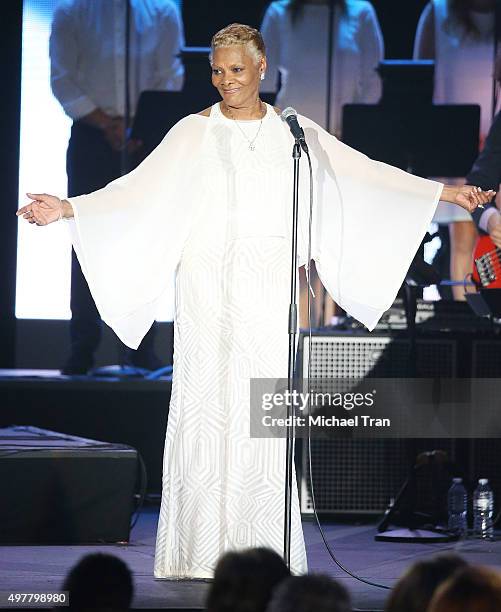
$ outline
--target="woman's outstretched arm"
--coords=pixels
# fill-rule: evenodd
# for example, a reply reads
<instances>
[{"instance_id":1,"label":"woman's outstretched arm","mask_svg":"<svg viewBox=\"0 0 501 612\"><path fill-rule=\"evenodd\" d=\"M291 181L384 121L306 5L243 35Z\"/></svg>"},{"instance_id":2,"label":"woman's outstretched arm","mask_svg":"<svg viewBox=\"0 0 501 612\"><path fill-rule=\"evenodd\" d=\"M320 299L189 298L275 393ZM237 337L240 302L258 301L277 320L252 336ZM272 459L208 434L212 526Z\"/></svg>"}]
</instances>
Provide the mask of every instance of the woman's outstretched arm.
<instances>
[{"instance_id":1,"label":"woman's outstretched arm","mask_svg":"<svg viewBox=\"0 0 501 612\"><path fill-rule=\"evenodd\" d=\"M33 201L24 206L17 211L17 216L21 216L31 224L44 225L66 218L72 218L74 215L73 209L69 201L49 194L38 194L29 193L25 194Z\"/></svg>"},{"instance_id":2,"label":"woman's outstretched arm","mask_svg":"<svg viewBox=\"0 0 501 612\"><path fill-rule=\"evenodd\" d=\"M479 186L466 185L460 186L444 185L440 199L442 201L450 202L459 206L471 213L478 207L482 208L492 200L496 193L494 190L484 191Z\"/></svg>"}]
</instances>

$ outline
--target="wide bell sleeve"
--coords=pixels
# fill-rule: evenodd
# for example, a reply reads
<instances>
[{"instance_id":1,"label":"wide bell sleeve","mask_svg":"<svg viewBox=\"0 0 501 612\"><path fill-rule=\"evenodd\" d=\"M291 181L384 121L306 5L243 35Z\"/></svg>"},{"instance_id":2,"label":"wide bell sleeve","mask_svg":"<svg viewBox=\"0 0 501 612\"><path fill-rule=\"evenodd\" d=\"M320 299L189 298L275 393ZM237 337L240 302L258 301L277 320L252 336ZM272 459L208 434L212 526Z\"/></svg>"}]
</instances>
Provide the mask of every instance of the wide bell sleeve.
<instances>
[{"instance_id":1,"label":"wide bell sleeve","mask_svg":"<svg viewBox=\"0 0 501 612\"><path fill-rule=\"evenodd\" d=\"M312 234L312 254L320 279L333 299L351 315L372 330L382 315L392 304L432 219L443 188L442 184L415 176L383 163L378 162L343 144L312 121L300 117L313 159L314 210ZM305 209L303 205L301 224L306 227ZM306 171L303 169L303 188Z\"/></svg>"},{"instance_id":2,"label":"wide bell sleeve","mask_svg":"<svg viewBox=\"0 0 501 612\"><path fill-rule=\"evenodd\" d=\"M127 346L136 349L156 317L159 303L164 293L171 289L172 279L199 202L196 192L196 175L200 149L206 122L206 117L190 115L174 126L154 151L133 171L90 194L69 198L75 217L69 221L73 246L101 317Z\"/></svg>"}]
</instances>

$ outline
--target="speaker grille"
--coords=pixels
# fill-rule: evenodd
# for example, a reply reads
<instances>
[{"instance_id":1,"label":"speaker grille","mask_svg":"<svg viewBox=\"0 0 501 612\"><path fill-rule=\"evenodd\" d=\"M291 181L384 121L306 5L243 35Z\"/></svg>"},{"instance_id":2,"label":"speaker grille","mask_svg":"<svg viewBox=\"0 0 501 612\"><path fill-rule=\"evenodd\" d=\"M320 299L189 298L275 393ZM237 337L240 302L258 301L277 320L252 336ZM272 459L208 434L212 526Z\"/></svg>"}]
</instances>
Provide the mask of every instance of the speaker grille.
<instances>
[{"instance_id":1,"label":"speaker grille","mask_svg":"<svg viewBox=\"0 0 501 612\"><path fill-rule=\"evenodd\" d=\"M477 340L472 342L472 378L480 377L485 378L496 377L501 377L501 341Z\"/></svg>"},{"instance_id":2,"label":"speaker grille","mask_svg":"<svg viewBox=\"0 0 501 612\"><path fill-rule=\"evenodd\" d=\"M419 452L441 448L454 456L454 443L449 440L419 440L410 445L408 440L347 440L343 439L311 440L312 471L318 512L373 513L382 512L399 489L407 474L410 463ZM408 375L409 341L383 336L351 337L331 335L313 335L312 340L312 350L310 372L311 378L331 378L404 377ZM421 377L454 377L456 369L456 342L449 340L418 340L416 368ZM311 486L309 476L308 443L305 439L302 443L301 462L301 509L304 514L312 512ZM306 378L309 336L303 335L302 372Z\"/></svg>"},{"instance_id":3,"label":"speaker grille","mask_svg":"<svg viewBox=\"0 0 501 612\"><path fill-rule=\"evenodd\" d=\"M500 456L499 447L499 441L495 439L476 439L470 441L470 455L469 478L474 489L479 478L488 478L495 494L496 511L501 501L501 473L499 469ZM501 341L477 340L472 342L472 378L501 378Z\"/></svg>"},{"instance_id":4,"label":"speaker grille","mask_svg":"<svg viewBox=\"0 0 501 612\"><path fill-rule=\"evenodd\" d=\"M317 511L322 512L370 513L383 511L405 477L406 470L402 462L403 444L400 440L315 440L311 440L312 469ZM301 509L303 513L311 513L313 509L308 464L307 441L303 441L305 449L303 456L303 477L301 483Z\"/></svg>"},{"instance_id":5,"label":"speaker grille","mask_svg":"<svg viewBox=\"0 0 501 612\"><path fill-rule=\"evenodd\" d=\"M409 343L405 340L382 336L368 337L320 336L314 335L312 339L312 351L310 371L311 378L331 378L402 377L409 376ZM416 371L420 377L454 377L456 370L456 341L431 339L417 341L417 356ZM307 375L307 368L309 337L303 334L303 355L302 366L303 376Z\"/></svg>"}]
</instances>

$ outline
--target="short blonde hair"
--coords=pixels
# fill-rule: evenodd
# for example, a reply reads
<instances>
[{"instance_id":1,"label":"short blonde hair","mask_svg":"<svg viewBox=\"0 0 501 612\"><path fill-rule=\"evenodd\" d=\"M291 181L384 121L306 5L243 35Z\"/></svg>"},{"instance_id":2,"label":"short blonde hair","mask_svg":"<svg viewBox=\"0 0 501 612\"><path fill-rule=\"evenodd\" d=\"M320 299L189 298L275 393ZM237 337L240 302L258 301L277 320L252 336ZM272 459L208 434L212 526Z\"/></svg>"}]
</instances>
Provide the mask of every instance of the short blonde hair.
<instances>
[{"instance_id":1,"label":"short blonde hair","mask_svg":"<svg viewBox=\"0 0 501 612\"><path fill-rule=\"evenodd\" d=\"M261 33L256 29L246 25L237 23L233 23L220 30L212 37L211 46L210 61L212 62L213 53L216 48L229 47L237 45L246 46L249 52L255 59L257 64L265 55L265 45Z\"/></svg>"}]
</instances>

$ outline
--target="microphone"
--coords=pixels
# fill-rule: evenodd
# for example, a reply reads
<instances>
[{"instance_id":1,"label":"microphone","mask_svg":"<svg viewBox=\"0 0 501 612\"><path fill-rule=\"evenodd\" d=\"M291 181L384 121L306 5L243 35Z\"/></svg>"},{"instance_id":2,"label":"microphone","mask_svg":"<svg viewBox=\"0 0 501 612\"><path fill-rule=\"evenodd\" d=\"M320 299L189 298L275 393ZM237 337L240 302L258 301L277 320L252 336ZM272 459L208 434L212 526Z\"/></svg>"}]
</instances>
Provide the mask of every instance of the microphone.
<instances>
[{"instance_id":1,"label":"microphone","mask_svg":"<svg viewBox=\"0 0 501 612\"><path fill-rule=\"evenodd\" d=\"M300 145L302 149L306 152L308 152L308 147L306 143L304 132L298 122L297 117L297 112L293 107L288 107L282 111L281 115L281 119L287 123L294 138Z\"/></svg>"}]
</instances>

